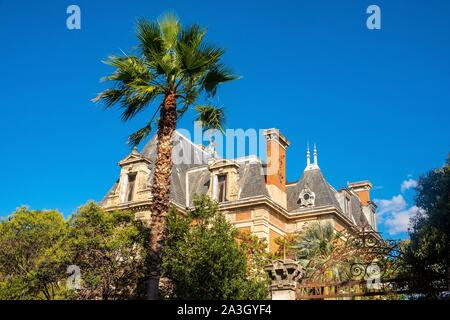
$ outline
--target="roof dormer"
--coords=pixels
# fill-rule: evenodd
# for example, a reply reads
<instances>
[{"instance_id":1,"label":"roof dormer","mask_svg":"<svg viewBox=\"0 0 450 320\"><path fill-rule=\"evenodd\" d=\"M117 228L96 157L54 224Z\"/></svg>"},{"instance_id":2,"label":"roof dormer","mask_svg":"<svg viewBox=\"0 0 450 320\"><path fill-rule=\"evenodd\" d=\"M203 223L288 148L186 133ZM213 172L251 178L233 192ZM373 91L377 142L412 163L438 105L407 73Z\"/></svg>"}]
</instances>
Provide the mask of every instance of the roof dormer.
<instances>
[{"instance_id":1,"label":"roof dormer","mask_svg":"<svg viewBox=\"0 0 450 320\"><path fill-rule=\"evenodd\" d=\"M209 190L209 194L211 198L219 202L232 201L237 200L238 196L238 170L240 166L237 162L232 160L226 159L211 159L208 164L208 168L211 173L210 186Z\"/></svg>"},{"instance_id":2,"label":"roof dormer","mask_svg":"<svg viewBox=\"0 0 450 320\"><path fill-rule=\"evenodd\" d=\"M141 154L138 152L137 147L134 147L131 153L117 164L122 167L127 166L137 163L141 162L149 164L151 163L149 159L145 157Z\"/></svg>"},{"instance_id":3,"label":"roof dormer","mask_svg":"<svg viewBox=\"0 0 450 320\"><path fill-rule=\"evenodd\" d=\"M115 188L111 194L107 197L107 206L115 206L123 204L129 205L138 202L148 200L150 199L150 167L151 161L138 152L137 148L135 147L130 154L118 163L121 168L120 176Z\"/></svg>"}]
</instances>

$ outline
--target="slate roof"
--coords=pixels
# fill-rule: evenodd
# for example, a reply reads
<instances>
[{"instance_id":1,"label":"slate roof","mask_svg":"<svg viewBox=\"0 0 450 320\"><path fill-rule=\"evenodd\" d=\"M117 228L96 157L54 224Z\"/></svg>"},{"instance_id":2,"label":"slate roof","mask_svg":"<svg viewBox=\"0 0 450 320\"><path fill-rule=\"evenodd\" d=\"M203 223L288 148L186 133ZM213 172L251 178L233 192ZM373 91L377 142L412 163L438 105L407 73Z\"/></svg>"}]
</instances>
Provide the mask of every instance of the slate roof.
<instances>
[{"instance_id":1,"label":"slate roof","mask_svg":"<svg viewBox=\"0 0 450 320\"><path fill-rule=\"evenodd\" d=\"M305 170L303 174L298 183L287 186L287 211L293 211L301 208L299 198L301 191L307 187L315 194L315 207L326 206L334 206L338 209L340 209L340 205L336 198L335 194L331 187L325 179L320 169Z\"/></svg>"},{"instance_id":2,"label":"slate roof","mask_svg":"<svg viewBox=\"0 0 450 320\"><path fill-rule=\"evenodd\" d=\"M189 181L188 191L189 195L189 204L192 205L193 198L195 194L203 194L208 191L210 182L210 174L207 163L209 155L177 131L176 130L173 139L174 146L173 151L173 156L174 162L172 170L170 200L182 206L186 206L186 179L190 180ZM238 170L238 184L239 188L238 199L242 199L259 196L269 196L265 184L265 179L261 162L253 158L237 160L240 166ZM153 179L156 156L157 138L155 134L148 143L143 148L140 154L150 160L149 169L150 167L149 184ZM116 182L104 198L114 191L117 186Z\"/></svg>"},{"instance_id":3,"label":"slate roof","mask_svg":"<svg viewBox=\"0 0 450 320\"><path fill-rule=\"evenodd\" d=\"M299 196L302 190L307 187L315 194L315 208L323 206L333 206L342 214L352 220L358 225L363 225L368 223L367 220L362 212L361 204L358 197L354 194L350 193L351 218L343 209L338 199L340 195L325 179L320 169L316 169L308 170L304 171L302 176L297 183L290 184L286 186L287 198L287 209L289 212L294 211L302 211L303 209L300 205ZM311 208L307 208L306 211L310 212Z\"/></svg>"},{"instance_id":4,"label":"slate roof","mask_svg":"<svg viewBox=\"0 0 450 320\"><path fill-rule=\"evenodd\" d=\"M269 196L266 185L263 166L261 162L253 161L245 161L238 170L239 178L238 182L240 190L239 193L239 199L241 199L259 196Z\"/></svg>"},{"instance_id":5,"label":"slate roof","mask_svg":"<svg viewBox=\"0 0 450 320\"><path fill-rule=\"evenodd\" d=\"M266 187L264 174L261 162L250 159L238 160L239 167L238 172L238 200L248 198L260 196L269 196ZM189 204L192 205L194 194L205 194L209 189L210 183L210 172L207 166L202 167L204 168L196 168L187 172L187 175L189 183Z\"/></svg>"},{"instance_id":6,"label":"slate roof","mask_svg":"<svg viewBox=\"0 0 450 320\"><path fill-rule=\"evenodd\" d=\"M210 183L210 173L207 162L210 155L181 134L176 130L173 139L174 146L173 153L174 162L172 171L170 200L182 206L186 206L186 193L188 193L189 205L193 205L193 198L195 194L204 194L208 192ZM315 194L315 208L326 206L333 206L342 214L346 215L339 201L342 191L338 192L326 181L320 169L319 168L304 171L302 177L295 183L286 185L287 201L287 211L302 211L299 200L299 196L302 190L307 187ZM249 157L234 160L239 164L238 173L238 200L261 196L269 197L265 182L264 165L257 157ZM150 160L149 168L151 173L148 179L150 185L153 179L156 157L157 138L155 134L142 150L141 155ZM359 225L368 223L362 211L360 201L356 195L350 192L351 218ZM117 188L117 181L107 194L105 198ZM188 186L185 185L188 178Z\"/></svg>"},{"instance_id":7,"label":"slate roof","mask_svg":"<svg viewBox=\"0 0 450 320\"><path fill-rule=\"evenodd\" d=\"M369 224L367 220L365 215L363 214L361 204L358 197L356 195L352 194L350 198L351 212L352 216L357 225L367 225Z\"/></svg>"},{"instance_id":8,"label":"slate roof","mask_svg":"<svg viewBox=\"0 0 450 320\"><path fill-rule=\"evenodd\" d=\"M177 131L175 131L173 138L173 154L172 154L174 162L172 170L170 199L177 204L184 205L186 201L185 198L186 197L185 182L186 172L190 169L198 167L205 166L208 158L208 154L192 143L192 142ZM153 179L154 173L154 168L156 160L157 148L157 137L155 134L143 148L140 154L150 160L149 169L150 167L150 174L148 180L150 184ZM102 201L117 188L117 182L116 182Z\"/></svg>"}]
</instances>

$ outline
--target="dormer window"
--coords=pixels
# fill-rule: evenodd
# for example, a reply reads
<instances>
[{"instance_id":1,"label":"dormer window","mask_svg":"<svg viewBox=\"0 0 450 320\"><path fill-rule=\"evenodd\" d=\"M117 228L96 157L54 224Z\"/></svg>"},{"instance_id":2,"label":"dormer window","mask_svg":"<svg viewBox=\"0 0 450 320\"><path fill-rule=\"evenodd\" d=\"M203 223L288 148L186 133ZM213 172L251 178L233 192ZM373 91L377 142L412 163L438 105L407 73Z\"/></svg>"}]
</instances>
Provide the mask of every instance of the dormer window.
<instances>
[{"instance_id":1,"label":"dormer window","mask_svg":"<svg viewBox=\"0 0 450 320\"><path fill-rule=\"evenodd\" d=\"M351 216L351 210L350 199L347 197L345 197L345 213L350 216Z\"/></svg>"},{"instance_id":2,"label":"dormer window","mask_svg":"<svg viewBox=\"0 0 450 320\"><path fill-rule=\"evenodd\" d=\"M218 175L217 180L218 178L218 191L217 198L218 202L222 202L226 201L227 197L227 175L225 174L220 174L222 175Z\"/></svg>"},{"instance_id":3,"label":"dormer window","mask_svg":"<svg viewBox=\"0 0 450 320\"><path fill-rule=\"evenodd\" d=\"M121 169L119 183L115 189L113 197L110 198L109 205L116 205L123 204L135 201L140 201L150 199L150 190L146 183L150 175L150 167L151 163L150 159L139 153L136 146L129 155L119 162Z\"/></svg>"},{"instance_id":4,"label":"dormer window","mask_svg":"<svg viewBox=\"0 0 450 320\"><path fill-rule=\"evenodd\" d=\"M131 201L133 200L134 191L135 187L136 177L136 173L132 173L128 174L128 179L126 197L126 201L130 202Z\"/></svg>"},{"instance_id":5,"label":"dormer window","mask_svg":"<svg viewBox=\"0 0 450 320\"><path fill-rule=\"evenodd\" d=\"M313 192L306 186L301 192L299 196L299 201L302 207L307 207L314 206L315 204L315 193Z\"/></svg>"},{"instance_id":6,"label":"dormer window","mask_svg":"<svg viewBox=\"0 0 450 320\"><path fill-rule=\"evenodd\" d=\"M238 196L238 174L239 164L234 161L226 159L211 159L208 164L208 168L211 174L211 180L209 192L210 197L220 203L227 201L233 201L237 200Z\"/></svg>"}]
</instances>

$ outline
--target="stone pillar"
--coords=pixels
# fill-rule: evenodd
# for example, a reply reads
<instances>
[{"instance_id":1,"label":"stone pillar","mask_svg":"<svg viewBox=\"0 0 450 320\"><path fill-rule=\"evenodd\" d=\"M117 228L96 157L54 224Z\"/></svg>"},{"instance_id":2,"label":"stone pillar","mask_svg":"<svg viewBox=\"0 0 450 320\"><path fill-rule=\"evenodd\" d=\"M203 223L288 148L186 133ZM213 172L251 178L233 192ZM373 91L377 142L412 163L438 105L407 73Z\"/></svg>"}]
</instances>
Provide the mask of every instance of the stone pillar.
<instances>
[{"instance_id":1,"label":"stone pillar","mask_svg":"<svg viewBox=\"0 0 450 320\"><path fill-rule=\"evenodd\" d=\"M271 265L266 265L264 269L268 274L271 279L271 283L270 288L271 292L272 300L296 300L296 292L298 280L302 277L303 273L303 269L301 265L292 260L288 259L286 260L275 260Z\"/></svg>"}]
</instances>

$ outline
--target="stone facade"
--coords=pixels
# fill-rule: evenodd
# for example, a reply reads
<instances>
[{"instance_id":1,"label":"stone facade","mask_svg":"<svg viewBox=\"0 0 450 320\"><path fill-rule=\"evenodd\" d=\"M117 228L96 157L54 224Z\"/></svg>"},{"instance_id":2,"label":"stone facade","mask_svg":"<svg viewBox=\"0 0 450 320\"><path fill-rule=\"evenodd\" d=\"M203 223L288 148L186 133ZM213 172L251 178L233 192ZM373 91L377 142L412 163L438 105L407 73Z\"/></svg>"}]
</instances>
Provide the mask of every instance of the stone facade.
<instances>
[{"instance_id":1,"label":"stone facade","mask_svg":"<svg viewBox=\"0 0 450 320\"><path fill-rule=\"evenodd\" d=\"M219 208L238 229L249 232L267 240L268 250L272 252L277 250L276 238L300 231L313 221L330 221L337 230L361 230L361 228L376 230L376 206L370 199L371 182L365 181L350 184L346 187L336 190L325 180L317 162L317 149L314 147L314 163L310 162L308 149L306 167L298 182L286 183L286 150L290 142L275 129L266 130L268 159L265 164L256 156L234 159L217 159L206 152L204 148L199 147L178 132L174 135L174 162L171 181L171 202L183 213L193 205L192 201L195 194L206 194L219 201ZM135 212L138 219L150 220L151 193L150 188L156 156L156 137L153 137L141 151L134 149L126 158L119 162L120 170L119 178L102 201L102 206L108 210L129 209Z\"/></svg>"}]
</instances>

